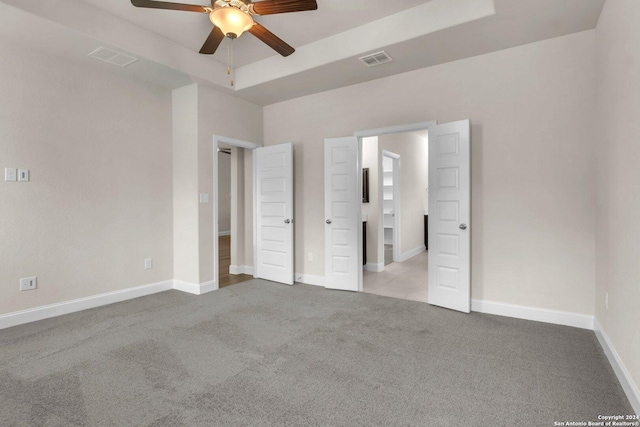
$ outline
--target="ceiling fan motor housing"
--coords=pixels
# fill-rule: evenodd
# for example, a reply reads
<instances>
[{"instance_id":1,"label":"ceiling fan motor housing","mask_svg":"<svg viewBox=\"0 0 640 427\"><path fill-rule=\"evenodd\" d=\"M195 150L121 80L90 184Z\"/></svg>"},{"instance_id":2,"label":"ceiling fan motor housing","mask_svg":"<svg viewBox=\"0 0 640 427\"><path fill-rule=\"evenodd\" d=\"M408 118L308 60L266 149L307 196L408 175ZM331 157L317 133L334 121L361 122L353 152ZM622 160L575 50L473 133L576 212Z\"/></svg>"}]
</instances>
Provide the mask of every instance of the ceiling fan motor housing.
<instances>
[{"instance_id":1,"label":"ceiling fan motor housing","mask_svg":"<svg viewBox=\"0 0 640 427\"><path fill-rule=\"evenodd\" d=\"M251 7L253 5L249 5L241 0L216 0L214 3L214 8L221 7L234 7L248 14L254 14Z\"/></svg>"}]
</instances>

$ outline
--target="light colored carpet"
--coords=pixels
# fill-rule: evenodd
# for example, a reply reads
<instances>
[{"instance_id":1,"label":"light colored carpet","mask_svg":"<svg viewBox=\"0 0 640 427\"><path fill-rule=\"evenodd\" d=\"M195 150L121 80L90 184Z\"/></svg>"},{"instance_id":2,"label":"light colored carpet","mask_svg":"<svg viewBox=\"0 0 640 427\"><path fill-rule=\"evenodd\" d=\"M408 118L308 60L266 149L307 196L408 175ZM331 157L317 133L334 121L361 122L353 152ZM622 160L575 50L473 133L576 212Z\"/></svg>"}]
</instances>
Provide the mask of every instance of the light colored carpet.
<instances>
[{"instance_id":1,"label":"light colored carpet","mask_svg":"<svg viewBox=\"0 0 640 427\"><path fill-rule=\"evenodd\" d=\"M0 331L0 426L270 426L360 426L550 426L557 420L596 420L599 414L631 414L631 409L592 331L479 314L465 315L420 303L361 293L333 291L305 285L286 286L254 279L200 297L172 291Z\"/></svg>"}]
</instances>

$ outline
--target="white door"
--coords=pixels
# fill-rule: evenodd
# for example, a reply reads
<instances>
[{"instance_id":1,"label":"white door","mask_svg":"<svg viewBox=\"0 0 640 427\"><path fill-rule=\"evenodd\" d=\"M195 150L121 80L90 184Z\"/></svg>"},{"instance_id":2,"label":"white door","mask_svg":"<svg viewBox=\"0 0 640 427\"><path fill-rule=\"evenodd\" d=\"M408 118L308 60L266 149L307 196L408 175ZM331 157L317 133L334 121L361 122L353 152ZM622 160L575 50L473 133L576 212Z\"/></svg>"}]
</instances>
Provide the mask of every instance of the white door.
<instances>
[{"instance_id":1,"label":"white door","mask_svg":"<svg viewBox=\"0 0 640 427\"><path fill-rule=\"evenodd\" d=\"M467 313L470 313L470 245L471 235L470 212L470 120L465 120L429 127L429 208L428 303Z\"/></svg>"},{"instance_id":2,"label":"white door","mask_svg":"<svg viewBox=\"0 0 640 427\"><path fill-rule=\"evenodd\" d=\"M362 227L360 209L361 198L359 177L358 144L357 137L335 138L325 139L325 154L324 158L325 172L325 288L358 291L361 266L359 259L358 242L358 233Z\"/></svg>"},{"instance_id":3,"label":"white door","mask_svg":"<svg viewBox=\"0 0 640 427\"><path fill-rule=\"evenodd\" d=\"M293 213L293 147L291 143L257 148L255 152L256 192L256 266L255 277L292 285L294 281Z\"/></svg>"}]
</instances>

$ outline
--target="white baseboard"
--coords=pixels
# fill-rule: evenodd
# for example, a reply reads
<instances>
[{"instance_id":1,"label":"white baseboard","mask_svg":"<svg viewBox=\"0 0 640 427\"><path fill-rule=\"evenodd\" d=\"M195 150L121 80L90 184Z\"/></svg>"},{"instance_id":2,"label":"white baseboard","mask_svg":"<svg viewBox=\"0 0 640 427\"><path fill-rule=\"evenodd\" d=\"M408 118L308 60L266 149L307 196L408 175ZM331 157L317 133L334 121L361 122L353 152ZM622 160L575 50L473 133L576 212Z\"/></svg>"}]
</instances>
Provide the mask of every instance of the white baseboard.
<instances>
[{"instance_id":1,"label":"white baseboard","mask_svg":"<svg viewBox=\"0 0 640 427\"><path fill-rule=\"evenodd\" d=\"M192 294L197 295L201 295L218 289L218 285L215 281L211 281L202 283L193 283L175 280L173 282L173 289Z\"/></svg>"},{"instance_id":2,"label":"white baseboard","mask_svg":"<svg viewBox=\"0 0 640 427\"><path fill-rule=\"evenodd\" d=\"M1 315L0 316L0 329L6 328L80 311L153 294L173 289L173 280L120 290L53 304Z\"/></svg>"},{"instance_id":3,"label":"white baseboard","mask_svg":"<svg viewBox=\"0 0 640 427\"><path fill-rule=\"evenodd\" d=\"M624 391L636 415L640 415L640 390L629 373L603 328L602 327L597 318L594 321L594 331L598 340Z\"/></svg>"},{"instance_id":4,"label":"white baseboard","mask_svg":"<svg viewBox=\"0 0 640 427\"><path fill-rule=\"evenodd\" d=\"M229 274L235 275L242 274L253 275L253 268L254 267L245 265L241 266L235 265L230 265L229 268Z\"/></svg>"},{"instance_id":5,"label":"white baseboard","mask_svg":"<svg viewBox=\"0 0 640 427\"><path fill-rule=\"evenodd\" d=\"M406 261L411 258L426 250L426 246L424 245L419 246L413 249L400 255L399 263L400 262L402 262Z\"/></svg>"},{"instance_id":6,"label":"white baseboard","mask_svg":"<svg viewBox=\"0 0 640 427\"><path fill-rule=\"evenodd\" d=\"M593 316L575 313L536 308L482 300L471 300L472 311L515 318L569 326L585 329L593 330L594 318Z\"/></svg>"},{"instance_id":7,"label":"white baseboard","mask_svg":"<svg viewBox=\"0 0 640 427\"><path fill-rule=\"evenodd\" d=\"M311 285L323 287L325 286L325 280L324 276L319 276L303 274L295 273L295 282Z\"/></svg>"},{"instance_id":8,"label":"white baseboard","mask_svg":"<svg viewBox=\"0 0 640 427\"><path fill-rule=\"evenodd\" d=\"M218 234L218 236L229 236L231 235L231 231L219 231Z\"/></svg>"},{"instance_id":9,"label":"white baseboard","mask_svg":"<svg viewBox=\"0 0 640 427\"><path fill-rule=\"evenodd\" d=\"M384 271L384 263L368 263L364 265L364 270L372 272L380 272Z\"/></svg>"}]
</instances>

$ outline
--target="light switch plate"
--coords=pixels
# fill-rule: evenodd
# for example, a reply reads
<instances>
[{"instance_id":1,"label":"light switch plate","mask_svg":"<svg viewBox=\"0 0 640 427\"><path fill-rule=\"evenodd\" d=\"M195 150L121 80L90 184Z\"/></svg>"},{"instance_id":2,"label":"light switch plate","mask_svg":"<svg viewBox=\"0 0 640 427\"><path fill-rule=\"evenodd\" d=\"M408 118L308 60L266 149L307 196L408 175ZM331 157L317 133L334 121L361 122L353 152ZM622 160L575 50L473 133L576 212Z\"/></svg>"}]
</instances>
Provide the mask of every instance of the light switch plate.
<instances>
[{"instance_id":1,"label":"light switch plate","mask_svg":"<svg viewBox=\"0 0 640 427\"><path fill-rule=\"evenodd\" d=\"M5 181L10 182L16 182L17 180L17 170L14 168L5 168Z\"/></svg>"},{"instance_id":2,"label":"light switch plate","mask_svg":"<svg viewBox=\"0 0 640 427\"><path fill-rule=\"evenodd\" d=\"M200 196L200 203L204 204L205 203L209 203L209 194L205 193L201 193Z\"/></svg>"},{"instance_id":3,"label":"light switch plate","mask_svg":"<svg viewBox=\"0 0 640 427\"><path fill-rule=\"evenodd\" d=\"M28 169L19 169L18 172L18 181L23 182L28 182L30 173Z\"/></svg>"}]
</instances>

